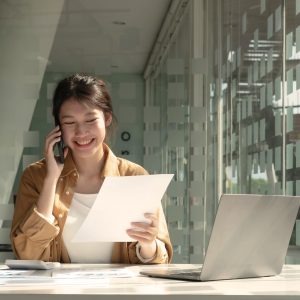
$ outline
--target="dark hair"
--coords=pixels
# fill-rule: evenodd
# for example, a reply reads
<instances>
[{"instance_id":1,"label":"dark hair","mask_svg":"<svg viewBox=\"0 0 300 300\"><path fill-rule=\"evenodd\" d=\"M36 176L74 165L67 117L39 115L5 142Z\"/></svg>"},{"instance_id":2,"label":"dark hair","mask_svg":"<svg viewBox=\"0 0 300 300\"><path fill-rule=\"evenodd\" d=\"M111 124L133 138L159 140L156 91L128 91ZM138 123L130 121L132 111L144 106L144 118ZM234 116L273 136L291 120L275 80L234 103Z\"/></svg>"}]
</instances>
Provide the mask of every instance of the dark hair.
<instances>
[{"instance_id":1,"label":"dark hair","mask_svg":"<svg viewBox=\"0 0 300 300\"><path fill-rule=\"evenodd\" d=\"M101 80L91 76L82 74L75 74L71 76L64 79L59 82L55 90L53 98L53 104L52 113L55 119L59 120L60 109L63 103L71 98L79 102L83 102L97 107L105 113L110 113L114 119L111 98L109 94L105 83Z\"/></svg>"}]
</instances>

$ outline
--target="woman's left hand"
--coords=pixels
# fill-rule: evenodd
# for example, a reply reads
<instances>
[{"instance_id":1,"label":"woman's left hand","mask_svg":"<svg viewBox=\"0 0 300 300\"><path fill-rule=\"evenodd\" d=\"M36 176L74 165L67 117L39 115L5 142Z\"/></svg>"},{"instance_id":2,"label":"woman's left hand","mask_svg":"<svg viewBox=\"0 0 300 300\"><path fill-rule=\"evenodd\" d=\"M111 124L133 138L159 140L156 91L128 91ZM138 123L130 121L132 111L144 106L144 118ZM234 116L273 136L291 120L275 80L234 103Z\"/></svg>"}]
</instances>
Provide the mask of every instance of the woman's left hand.
<instances>
[{"instance_id":1,"label":"woman's left hand","mask_svg":"<svg viewBox=\"0 0 300 300\"><path fill-rule=\"evenodd\" d=\"M155 241L158 234L159 227L158 225L159 223L157 214L150 213L146 213L144 214L145 218L149 219L149 223L143 222L131 222L132 228L128 229L127 233L130 237L139 242L141 249L140 254L145 258L152 257L155 255L156 249L156 241Z\"/></svg>"}]
</instances>

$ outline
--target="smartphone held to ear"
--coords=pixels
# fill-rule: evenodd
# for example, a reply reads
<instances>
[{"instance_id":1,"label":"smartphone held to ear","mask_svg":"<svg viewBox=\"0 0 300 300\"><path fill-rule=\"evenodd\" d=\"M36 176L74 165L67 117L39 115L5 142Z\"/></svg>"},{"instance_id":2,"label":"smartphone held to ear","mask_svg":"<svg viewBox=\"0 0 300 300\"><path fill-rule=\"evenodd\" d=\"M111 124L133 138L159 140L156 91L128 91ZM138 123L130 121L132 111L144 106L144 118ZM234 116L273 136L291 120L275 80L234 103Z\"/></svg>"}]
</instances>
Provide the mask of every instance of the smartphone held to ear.
<instances>
[{"instance_id":1,"label":"smartphone held to ear","mask_svg":"<svg viewBox=\"0 0 300 300\"><path fill-rule=\"evenodd\" d=\"M62 138L61 139L57 144L58 151L58 155L57 159L59 163L64 164L64 144Z\"/></svg>"},{"instance_id":2,"label":"smartphone held to ear","mask_svg":"<svg viewBox=\"0 0 300 300\"><path fill-rule=\"evenodd\" d=\"M61 135L61 140L58 142L56 144L58 151L58 156L56 157L58 162L62 164L64 164L64 143ZM60 126L59 122L56 118L55 122L55 126Z\"/></svg>"}]
</instances>

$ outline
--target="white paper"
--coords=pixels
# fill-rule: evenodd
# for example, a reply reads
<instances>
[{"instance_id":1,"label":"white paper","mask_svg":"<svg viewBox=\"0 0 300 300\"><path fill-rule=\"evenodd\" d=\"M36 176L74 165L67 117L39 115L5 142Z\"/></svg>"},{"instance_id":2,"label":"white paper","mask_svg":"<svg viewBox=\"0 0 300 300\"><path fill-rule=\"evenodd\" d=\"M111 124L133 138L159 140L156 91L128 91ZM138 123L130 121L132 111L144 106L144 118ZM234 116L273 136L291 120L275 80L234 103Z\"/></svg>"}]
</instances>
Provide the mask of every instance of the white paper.
<instances>
[{"instance_id":1,"label":"white paper","mask_svg":"<svg viewBox=\"0 0 300 300\"><path fill-rule=\"evenodd\" d=\"M120 268L110 268L102 269L88 268L84 269L84 268L72 270L68 269L56 270L52 272L52 277L56 279L56 278L63 279L100 279L105 278L103 279L112 278L125 278L137 276L137 273L127 268L122 267Z\"/></svg>"},{"instance_id":2,"label":"white paper","mask_svg":"<svg viewBox=\"0 0 300 300\"><path fill-rule=\"evenodd\" d=\"M157 174L155 175L126 176L106 177L94 203L90 211L82 225L73 239L73 242L114 242L133 241L127 234L126 230L131 228L131 222L141 221L147 222L143 213L155 213L160 206L160 202L174 174Z\"/></svg>"}]
</instances>

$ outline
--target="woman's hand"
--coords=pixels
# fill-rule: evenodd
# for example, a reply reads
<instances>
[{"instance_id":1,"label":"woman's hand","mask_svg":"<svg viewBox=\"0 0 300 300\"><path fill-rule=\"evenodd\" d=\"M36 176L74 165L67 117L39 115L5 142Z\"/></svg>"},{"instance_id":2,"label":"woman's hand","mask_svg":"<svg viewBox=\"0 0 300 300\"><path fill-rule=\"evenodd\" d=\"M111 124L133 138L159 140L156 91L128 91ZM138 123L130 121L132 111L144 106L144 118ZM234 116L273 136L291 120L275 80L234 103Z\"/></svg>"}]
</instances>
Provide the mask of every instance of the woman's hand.
<instances>
[{"instance_id":1,"label":"woman's hand","mask_svg":"<svg viewBox=\"0 0 300 300\"><path fill-rule=\"evenodd\" d=\"M57 126L47 135L45 143L44 153L47 165L47 176L53 179L58 179L61 173L63 168L63 164L58 163L55 157L54 152L54 145L61 140L61 134L62 134L60 129L59 126ZM66 156L68 149L67 147L65 150L64 148L64 156Z\"/></svg>"},{"instance_id":2,"label":"woman's hand","mask_svg":"<svg viewBox=\"0 0 300 300\"><path fill-rule=\"evenodd\" d=\"M149 219L149 223L143 222L131 222L132 228L127 230L127 234L133 239L138 241L141 247L140 253L142 257L146 259L154 256L156 252L156 241L155 241L158 234L159 228L158 214L149 213L145 213L145 218Z\"/></svg>"},{"instance_id":3,"label":"woman's hand","mask_svg":"<svg viewBox=\"0 0 300 300\"><path fill-rule=\"evenodd\" d=\"M54 149L53 151L54 146L61 138L61 132L59 126L57 126L47 135L45 143L44 153L46 161L47 167L47 174L44 180L43 187L40 194L39 198L37 202L37 211L46 217L46 218L51 219L55 197L55 192L57 181L61 173L63 168L63 164L58 163L54 155ZM66 156L68 150L64 148L64 155Z\"/></svg>"}]
</instances>

